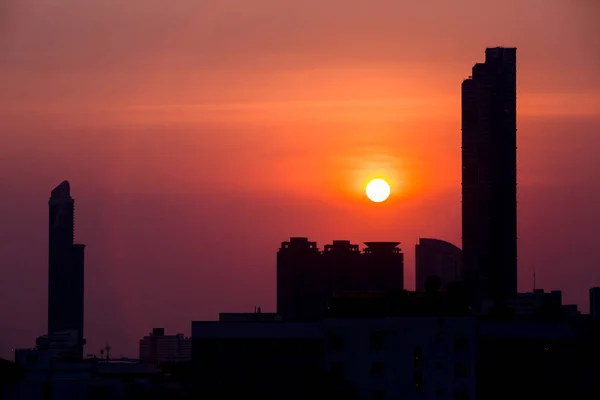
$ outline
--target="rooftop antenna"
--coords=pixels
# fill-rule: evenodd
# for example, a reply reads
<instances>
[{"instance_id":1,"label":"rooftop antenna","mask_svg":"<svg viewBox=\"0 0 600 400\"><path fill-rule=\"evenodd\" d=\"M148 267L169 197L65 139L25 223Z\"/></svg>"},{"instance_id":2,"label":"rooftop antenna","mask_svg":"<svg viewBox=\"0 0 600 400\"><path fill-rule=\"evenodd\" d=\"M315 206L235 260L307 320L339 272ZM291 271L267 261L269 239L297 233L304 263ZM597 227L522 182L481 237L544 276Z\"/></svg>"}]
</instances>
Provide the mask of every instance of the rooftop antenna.
<instances>
[{"instance_id":1,"label":"rooftop antenna","mask_svg":"<svg viewBox=\"0 0 600 400\"><path fill-rule=\"evenodd\" d=\"M534 267L533 276L533 290L536 290L536 271Z\"/></svg>"},{"instance_id":2,"label":"rooftop antenna","mask_svg":"<svg viewBox=\"0 0 600 400\"><path fill-rule=\"evenodd\" d=\"M110 355L111 347L107 341L106 347L105 345L104 349L106 352L106 360L107 362L110 358Z\"/></svg>"}]
</instances>

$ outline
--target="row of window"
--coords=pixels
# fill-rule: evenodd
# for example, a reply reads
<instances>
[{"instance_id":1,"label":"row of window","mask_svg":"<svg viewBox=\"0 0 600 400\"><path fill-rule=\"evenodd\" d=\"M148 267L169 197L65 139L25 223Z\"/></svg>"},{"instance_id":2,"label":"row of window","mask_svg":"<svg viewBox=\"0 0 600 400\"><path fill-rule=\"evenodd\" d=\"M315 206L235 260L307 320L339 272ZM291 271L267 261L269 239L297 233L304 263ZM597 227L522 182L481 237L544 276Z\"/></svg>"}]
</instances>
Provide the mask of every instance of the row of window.
<instances>
[{"instance_id":1,"label":"row of window","mask_svg":"<svg viewBox=\"0 0 600 400\"><path fill-rule=\"evenodd\" d=\"M386 332L374 332L369 335L369 346L371 351L381 351L386 349ZM469 349L469 342L468 337L462 336L456 336L454 339L454 351L459 352L467 352ZM344 349L344 342L343 338L333 335L330 340L330 347L333 352L342 352ZM417 357L417 348L419 353L418 357L422 357L422 351L420 346L415 346L415 357ZM442 336L440 335L436 335L436 341L442 341Z\"/></svg>"},{"instance_id":2,"label":"row of window","mask_svg":"<svg viewBox=\"0 0 600 400\"><path fill-rule=\"evenodd\" d=\"M468 390L464 389L458 389L453 392L452 400L469 400L469 394ZM385 400L385 391L381 390L374 390L371 395L371 400ZM436 388L435 392L437 397L444 397L445 393L442 388Z\"/></svg>"},{"instance_id":3,"label":"row of window","mask_svg":"<svg viewBox=\"0 0 600 400\"><path fill-rule=\"evenodd\" d=\"M467 363L461 362L456 362L454 365L454 377L457 379L465 379L469 377L469 367ZM372 362L370 374L372 378L380 378L385 376L386 372L386 364L382 362ZM335 362L330 365L330 371L332 375L339 379L345 379L345 366L343 362ZM415 374L415 388L421 384L422 378L422 372L418 371ZM440 362L436 362L435 367L436 370L442 370L444 365Z\"/></svg>"}]
</instances>

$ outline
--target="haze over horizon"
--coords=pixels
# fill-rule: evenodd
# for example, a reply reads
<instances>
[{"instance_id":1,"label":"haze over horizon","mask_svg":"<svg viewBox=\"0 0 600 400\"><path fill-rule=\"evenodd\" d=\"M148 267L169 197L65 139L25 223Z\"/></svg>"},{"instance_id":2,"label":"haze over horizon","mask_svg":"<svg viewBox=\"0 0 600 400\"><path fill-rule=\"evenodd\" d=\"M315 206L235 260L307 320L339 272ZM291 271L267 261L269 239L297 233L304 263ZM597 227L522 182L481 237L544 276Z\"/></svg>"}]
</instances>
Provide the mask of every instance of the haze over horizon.
<instances>
[{"instance_id":1,"label":"haze over horizon","mask_svg":"<svg viewBox=\"0 0 600 400\"><path fill-rule=\"evenodd\" d=\"M546 0L483 2L477 0L417 2L346 0L292 2L277 0L144 1L144 6L113 0L78 2L74 0L10 0L0 5L0 130L1 208L6 211L0 230L0 317L0 357L10 358L11 348L31 347L47 327L48 198L53 187L68 179L75 199L76 241L86 244L86 353L95 353L109 341L115 355L137 356L137 341L154 327L190 334L190 320L215 319L219 312L275 309L275 255L280 243L292 236L307 236L321 247L335 239L400 241L405 255L405 279L410 290L414 285L414 246L418 237L434 237L461 246L460 199L460 85L475 63L483 61L486 46L517 46L519 223L519 290L530 291L535 269L539 288L563 290L566 303L576 303L586 312L589 287L600 285L600 255L595 249L600 221L600 191L595 172L600 170L600 57L599 4L593 1L567 2ZM363 196L367 179L384 176L393 187L390 199L376 206Z\"/></svg>"}]
</instances>

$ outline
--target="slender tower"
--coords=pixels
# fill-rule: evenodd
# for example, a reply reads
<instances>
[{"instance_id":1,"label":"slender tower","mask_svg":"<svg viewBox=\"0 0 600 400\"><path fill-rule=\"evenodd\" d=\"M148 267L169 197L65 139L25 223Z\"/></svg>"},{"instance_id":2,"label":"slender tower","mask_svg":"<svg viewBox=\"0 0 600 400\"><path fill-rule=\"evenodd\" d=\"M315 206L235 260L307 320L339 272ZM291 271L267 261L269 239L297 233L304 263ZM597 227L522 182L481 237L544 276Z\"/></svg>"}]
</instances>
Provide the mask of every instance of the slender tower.
<instances>
[{"instance_id":1,"label":"slender tower","mask_svg":"<svg viewBox=\"0 0 600 400\"><path fill-rule=\"evenodd\" d=\"M52 190L49 202L49 275L48 298L48 336L52 339L57 333L76 333L77 341L71 355L76 358L82 358L84 341L83 331L84 319L84 250L85 246L81 244L74 244L74 200L70 194L70 184L66 180Z\"/></svg>"},{"instance_id":2,"label":"slender tower","mask_svg":"<svg viewBox=\"0 0 600 400\"><path fill-rule=\"evenodd\" d=\"M517 293L517 205L516 142L516 48L486 48L484 63L476 63L472 70L472 76L462 82L462 229L463 251L463 277L474 304L480 304L482 300L500 301L513 296Z\"/></svg>"}]
</instances>

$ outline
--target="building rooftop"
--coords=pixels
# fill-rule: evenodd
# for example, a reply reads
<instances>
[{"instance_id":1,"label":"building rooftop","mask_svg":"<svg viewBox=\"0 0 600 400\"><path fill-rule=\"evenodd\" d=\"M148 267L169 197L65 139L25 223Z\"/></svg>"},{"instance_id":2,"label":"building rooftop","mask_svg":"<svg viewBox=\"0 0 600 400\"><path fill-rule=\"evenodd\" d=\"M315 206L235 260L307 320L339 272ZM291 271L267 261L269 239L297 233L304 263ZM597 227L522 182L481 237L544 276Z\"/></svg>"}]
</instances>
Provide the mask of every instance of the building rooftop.
<instances>
[{"instance_id":1,"label":"building rooftop","mask_svg":"<svg viewBox=\"0 0 600 400\"><path fill-rule=\"evenodd\" d=\"M429 293L423 293L404 291L354 292L336 293L330 301L327 313L329 317L377 317L401 315L469 315L470 311L467 303L459 290L452 290L443 294L439 292Z\"/></svg>"},{"instance_id":2,"label":"building rooftop","mask_svg":"<svg viewBox=\"0 0 600 400\"><path fill-rule=\"evenodd\" d=\"M51 194L51 198L57 200L69 200L71 199L70 192L70 186L69 182L66 180L60 184L52 190Z\"/></svg>"}]
</instances>

